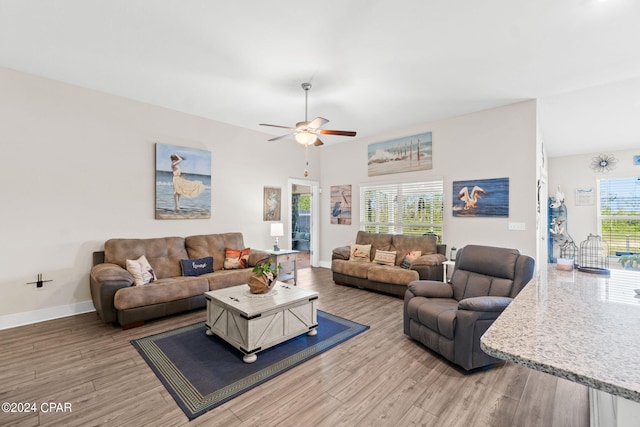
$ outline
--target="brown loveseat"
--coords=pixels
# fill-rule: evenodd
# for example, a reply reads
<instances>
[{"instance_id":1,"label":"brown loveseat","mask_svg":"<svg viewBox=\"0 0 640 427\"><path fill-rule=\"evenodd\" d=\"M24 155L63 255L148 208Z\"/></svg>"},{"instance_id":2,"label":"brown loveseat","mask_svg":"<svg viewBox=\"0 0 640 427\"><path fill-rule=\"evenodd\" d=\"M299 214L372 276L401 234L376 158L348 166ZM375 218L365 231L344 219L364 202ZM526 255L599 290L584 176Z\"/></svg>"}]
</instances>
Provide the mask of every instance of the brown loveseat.
<instances>
[{"instance_id":1,"label":"brown loveseat","mask_svg":"<svg viewBox=\"0 0 640 427\"><path fill-rule=\"evenodd\" d=\"M205 307L204 292L247 283L252 273L252 267L266 260L270 255L264 251L250 249L247 268L224 270L225 248L238 249L245 249L242 233L230 233L174 237L142 239L112 239L107 241L103 252L94 253L94 265L90 274L90 286L93 302L98 314L105 323L118 323L125 328L140 325L146 320L185 311ZM133 286L134 278L126 268L126 260L137 259L144 255L153 269L157 280L142 286ZM209 256L213 257L213 272L195 276L183 276L180 260L204 258Z\"/></svg>"},{"instance_id":2,"label":"brown loveseat","mask_svg":"<svg viewBox=\"0 0 640 427\"><path fill-rule=\"evenodd\" d=\"M345 284L400 296L404 296L408 284L415 280L443 280L443 263L446 259L446 245L439 245L435 236L431 235L420 236L373 233L359 231L356 238L355 245L371 245L370 256L364 262L351 259L351 246L345 246L333 249L332 264L333 279L336 284ZM392 265L383 265L374 263L377 251L385 251L396 252ZM406 256L410 251L420 251L421 255L409 264L405 264L405 268L401 267Z\"/></svg>"}]
</instances>

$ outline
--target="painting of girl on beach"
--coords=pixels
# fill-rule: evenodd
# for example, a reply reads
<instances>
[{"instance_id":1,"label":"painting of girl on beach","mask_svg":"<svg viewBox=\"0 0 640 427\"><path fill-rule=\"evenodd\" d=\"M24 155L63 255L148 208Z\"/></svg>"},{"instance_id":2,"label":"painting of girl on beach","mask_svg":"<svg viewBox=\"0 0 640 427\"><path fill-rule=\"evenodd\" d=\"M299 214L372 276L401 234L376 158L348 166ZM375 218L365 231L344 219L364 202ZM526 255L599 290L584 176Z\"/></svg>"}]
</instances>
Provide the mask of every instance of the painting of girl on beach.
<instances>
[{"instance_id":1,"label":"painting of girl on beach","mask_svg":"<svg viewBox=\"0 0 640 427\"><path fill-rule=\"evenodd\" d=\"M211 217L211 155L210 151L156 143L156 202L155 219L206 219Z\"/></svg>"}]
</instances>

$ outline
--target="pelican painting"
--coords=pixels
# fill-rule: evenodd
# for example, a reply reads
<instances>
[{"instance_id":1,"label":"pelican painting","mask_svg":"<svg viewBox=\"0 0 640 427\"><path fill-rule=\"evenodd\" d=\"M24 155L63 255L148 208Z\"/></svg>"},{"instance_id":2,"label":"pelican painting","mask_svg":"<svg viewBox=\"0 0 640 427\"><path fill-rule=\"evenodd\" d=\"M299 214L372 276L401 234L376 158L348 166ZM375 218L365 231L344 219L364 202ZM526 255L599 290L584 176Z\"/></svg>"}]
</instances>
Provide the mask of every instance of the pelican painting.
<instances>
[{"instance_id":1,"label":"pelican painting","mask_svg":"<svg viewBox=\"0 0 640 427\"><path fill-rule=\"evenodd\" d=\"M485 216L496 217L508 217L509 211L509 178L496 178L494 179L484 179L478 180L456 181L452 183L453 216L458 216L481 217Z\"/></svg>"},{"instance_id":2,"label":"pelican painting","mask_svg":"<svg viewBox=\"0 0 640 427\"><path fill-rule=\"evenodd\" d=\"M459 199L465 202L464 209L465 210L475 209L477 206L477 201L481 198L479 194L488 194L485 190L478 186L474 186L470 194L468 188L469 187L464 186L460 191L458 195Z\"/></svg>"}]
</instances>

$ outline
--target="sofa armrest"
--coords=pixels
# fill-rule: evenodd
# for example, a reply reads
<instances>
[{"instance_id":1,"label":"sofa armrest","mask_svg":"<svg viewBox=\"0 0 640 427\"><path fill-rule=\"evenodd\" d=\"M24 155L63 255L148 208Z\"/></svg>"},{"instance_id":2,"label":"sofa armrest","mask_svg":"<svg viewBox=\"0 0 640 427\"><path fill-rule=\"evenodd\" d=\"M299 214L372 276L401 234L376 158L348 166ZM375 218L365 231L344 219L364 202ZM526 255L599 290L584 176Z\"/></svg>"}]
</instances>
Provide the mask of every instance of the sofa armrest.
<instances>
[{"instance_id":1,"label":"sofa armrest","mask_svg":"<svg viewBox=\"0 0 640 427\"><path fill-rule=\"evenodd\" d=\"M430 298L453 298L453 289L451 285L440 281L420 280L419 280L408 283L408 290L412 292L416 296L420 296Z\"/></svg>"},{"instance_id":2,"label":"sofa armrest","mask_svg":"<svg viewBox=\"0 0 640 427\"><path fill-rule=\"evenodd\" d=\"M132 286L133 282L133 276L125 269L115 264L104 263L95 265L91 270L90 275L90 290L94 306L98 314L104 323L112 323L117 322L117 312L114 306L114 300L115 294L119 289Z\"/></svg>"},{"instance_id":3,"label":"sofa armrest","mask_svg":"<svg viewBox=\"0 0 640 427\"><path fill-rule=\"evenodd\" d=\"M411 265L410 269L417 271L421 280L426 280L441 281L443 278L443 273L444 269L442 263L447 259L441 254L429 254L418 257Z\"/></svg>"},{"instance_id":4,"label":"sofa armrest","mask_svg":"<svg viewBox=\"0 0 640 427\"><path fill-rule=\"evenodd\" d=\"M334 249L332 253L332 259L334 259L349 260L350 256L350 246L342 246L344 247L339 247Z\"/></svg>"},{"instance_id":5,"label":"sofa armrest","mask_svg":"<svg viewBox=\"0 0 640 427\"><path fill-rule=\"evenodd\" d=\"M254 267L255 266L263 263L269 259L270 257L269 253L263 250L255 249L251 249L249 255L248 262L250 267Z\"/></svg>"},{"instance_id":6,"label":"sofa armrest","mask_svg":"<svg viewBox=\"0 0 640 427\"><path fill-rule=\"evenodd\" d=\"M426 254L428 255L423 255L414 260L411 266L412 269L416 269L413 267L428 266L441 266L444 261L446 261L446 257L441 254Z\"/></svg>"},{"instance_id":7,"label":"sofa armrest","mask_svg":"<svg viewBox=\"0 0 640 427\"><path fill-rule=\"evenodd\" d=\"M486 296L474 297L461 300L458 305L458 310L465 310L481 312L502 312L510 303L513 299L508 297Z\"/></svg>"}]
</instances>

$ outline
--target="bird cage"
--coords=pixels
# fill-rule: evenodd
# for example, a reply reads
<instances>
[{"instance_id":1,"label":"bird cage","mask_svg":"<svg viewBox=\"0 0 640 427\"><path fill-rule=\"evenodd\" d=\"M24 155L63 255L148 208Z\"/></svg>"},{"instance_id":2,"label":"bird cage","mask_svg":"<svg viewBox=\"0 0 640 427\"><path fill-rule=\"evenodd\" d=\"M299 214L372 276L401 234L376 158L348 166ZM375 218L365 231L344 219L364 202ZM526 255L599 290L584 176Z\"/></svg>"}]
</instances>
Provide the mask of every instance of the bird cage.
<instances>
[{"instance_id":1,"label":"bird cage","mask_svg":"<svg viewBox=\"0 0 640 427\"><path fill-rule=\"evenodd\" d=\"M578 270L591 273L600 274L609 274L608 253L607 245L602 241L600 236L590 234L587 239L580 244L578 266Z\"/></svg>"},{"instance_id":2,"label":"bird cage","mask_svg":"<svg viewBox=\"0 0 640 427\"><path fill-rule=\"evenodd\" d=\"M576 259L577 246L575 244L573 240L566 240L560 247L560 258L566 259L570 259L575 261Z\"/></svg>"}]
</instances>

